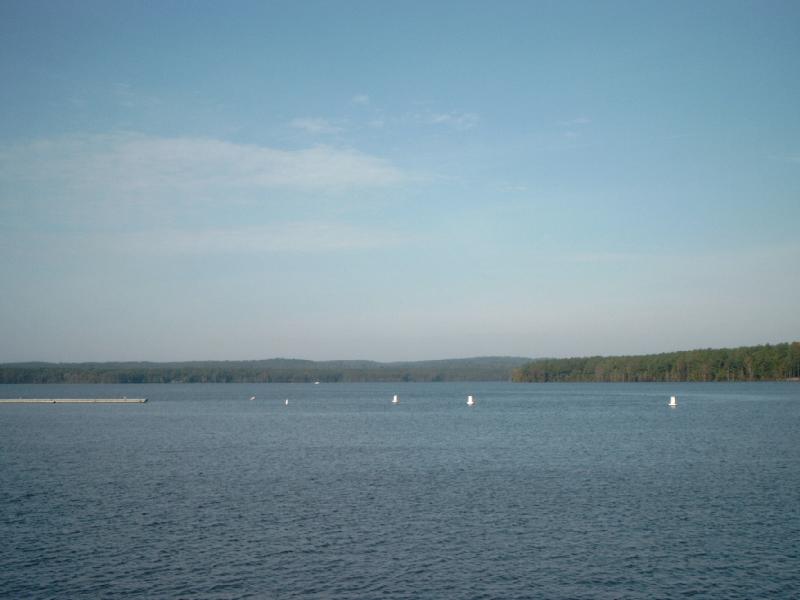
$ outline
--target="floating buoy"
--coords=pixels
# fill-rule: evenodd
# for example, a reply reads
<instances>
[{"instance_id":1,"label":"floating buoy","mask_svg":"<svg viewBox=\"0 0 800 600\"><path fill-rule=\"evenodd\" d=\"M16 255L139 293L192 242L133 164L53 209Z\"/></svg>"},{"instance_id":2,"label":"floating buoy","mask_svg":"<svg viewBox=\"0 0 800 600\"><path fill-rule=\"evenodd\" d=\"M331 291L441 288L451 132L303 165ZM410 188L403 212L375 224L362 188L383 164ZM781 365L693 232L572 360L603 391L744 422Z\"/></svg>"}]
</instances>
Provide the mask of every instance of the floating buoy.
<instances>
[{"instance_id":1,"label":"floating buoy","mask_svg":"<svg viewBox=\"0 0 800 600\"><path fill-rule=\"evenodd\" d=\"M392 402L394 404L398 404L399 402L399 398L397 394L396 393L393 397Z\"/></svg>"},{"instance_id":2,"label":"floating buoy","mask_svg":"<svg viewBox=\"0 0 800 600\"><path fill-rule=\"evenodd\" d=\"M671 407L676 407L677 405L677 401L676 396L671 396L670 400L668 405Z\"/></svg>"},{"instance_id":3,"label":"floating buoy","mask_svg":"<svg viewBox=\"0 0 800 600\"><path fill-rule=\"evenodd\" d=\"M469 395L467 399L467 406L473 406L476 404L472 395Z\"/></svg>"},{"instance_id":4,"label":"floating buoy","mask_svg":"<svg viewBox=\"0 0 800 600\"><path fill-rule=\"evenodd\" d=\"M256 400L256 396L254 395L250 397L251 402L252 401Z\"/></svg>"},{"instance_id":5,"label":"floating buoy","mask_svg":"<svg viewBox=\"0 0 800 600\"><path fill-rule=\"evenodd\" d=\"M287 400L286 398L284 403L287 407L289 403L289 402L288 398Z\"/></svg>"}]
</instances>

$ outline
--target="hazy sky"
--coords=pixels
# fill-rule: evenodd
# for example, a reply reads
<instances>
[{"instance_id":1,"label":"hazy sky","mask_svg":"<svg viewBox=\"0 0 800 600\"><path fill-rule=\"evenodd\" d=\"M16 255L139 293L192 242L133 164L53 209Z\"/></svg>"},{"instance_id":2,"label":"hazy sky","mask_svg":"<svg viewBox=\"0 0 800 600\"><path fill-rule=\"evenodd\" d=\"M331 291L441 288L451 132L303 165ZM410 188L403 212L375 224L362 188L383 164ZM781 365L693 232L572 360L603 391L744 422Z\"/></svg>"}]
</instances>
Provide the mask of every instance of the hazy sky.
<instances>
[{"instance_id":1,"label":"hazy sky","mask_svg":"<svg viewBox=\"0 0 800 600\"><path fill-rule=\"evenodd\" d=\"M267 357L417 359L489 355L557 356L636 353L800 340L800 2L347 2L43 2L4 0L0 13L0 361L255 359Z\"/></svg>"}]
</instances>

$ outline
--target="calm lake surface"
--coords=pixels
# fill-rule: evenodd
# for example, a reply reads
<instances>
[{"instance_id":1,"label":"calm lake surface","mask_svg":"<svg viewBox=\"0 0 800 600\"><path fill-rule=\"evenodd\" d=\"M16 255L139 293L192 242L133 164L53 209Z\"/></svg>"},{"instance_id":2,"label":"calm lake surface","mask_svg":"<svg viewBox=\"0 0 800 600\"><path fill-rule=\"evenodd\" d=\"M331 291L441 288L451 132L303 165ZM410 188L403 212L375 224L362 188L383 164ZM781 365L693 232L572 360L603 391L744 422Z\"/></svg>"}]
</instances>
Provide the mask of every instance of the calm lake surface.
<instances>
[{"instance_id":1,"label":"calm lake surface","mask_svg":"<svg viewBox=\"0 0 800 600\"><path fill-rule=\"evenodd\" d=\"M431 384L0 386L0 397L148 397L149 403L125 405L0 405L0 598L678 598L682 597L797 598L800 594L800 384L579 384L437 383ZM677 409L666 406L672 394L679 396ZM477 406L466 407L467 393L476 396ZM400 405L389 404L394 393L400 394Z\"/></svg>"}]
</instances>

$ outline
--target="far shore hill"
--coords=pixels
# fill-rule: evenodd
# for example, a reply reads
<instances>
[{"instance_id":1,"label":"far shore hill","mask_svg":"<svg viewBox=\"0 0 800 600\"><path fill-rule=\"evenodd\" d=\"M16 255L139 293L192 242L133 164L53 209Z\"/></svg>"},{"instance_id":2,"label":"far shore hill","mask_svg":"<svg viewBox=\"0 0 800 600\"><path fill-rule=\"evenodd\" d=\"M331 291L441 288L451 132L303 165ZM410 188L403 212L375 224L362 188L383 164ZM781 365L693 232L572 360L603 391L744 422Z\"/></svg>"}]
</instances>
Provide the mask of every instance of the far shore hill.
<instances>
[{"instance_id":1,"label":"far shore hill","mask_svg":"<svg viewBox=\"0 0 800 600\"><path fill-rule=\"evenodd\" d=\"M503 381L526 382L631 382L718 381L800 381L800 342L734 348L704 349L634 356L598 356L579 358L533 358L500 356L401 362L379 362L363 360L317 361L279 358L249 361L131 362L54 363L36 362L0 364L0 384L47 383L245 383L374 382Z\"/></svg>"}]
</instances>

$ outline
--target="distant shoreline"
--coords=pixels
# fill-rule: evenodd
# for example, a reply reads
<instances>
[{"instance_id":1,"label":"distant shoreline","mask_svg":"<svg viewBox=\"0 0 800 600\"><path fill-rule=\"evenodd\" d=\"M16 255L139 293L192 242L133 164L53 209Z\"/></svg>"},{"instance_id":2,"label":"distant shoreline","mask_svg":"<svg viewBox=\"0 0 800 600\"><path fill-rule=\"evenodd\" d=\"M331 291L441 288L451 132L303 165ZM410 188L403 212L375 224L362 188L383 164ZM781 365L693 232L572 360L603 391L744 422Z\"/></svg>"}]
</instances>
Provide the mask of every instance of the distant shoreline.
<instances>
[{"instance_id":1,"label":"distant shoreline","mask_svg":"<svg viewBox=\"0 0 800 600\"><path fill-rule=\"evenodd\" d=\"M768 381L772 382L800 380L800 342L718 349L703 349L646 355L605 357L601 356L577 358L535 360L515 370L512 377L515 382L605 382L614 383L637 382L747 382Z\"/></svg>"},{"instance_id":2,"label":"distant shoreline","mask_svg":"<svg viewBox=\"0 0 800 600\"><path fill-rule=\"evenodd\" d=\"M477 357L475 358L383 363L371 361L313 361L294 359L271 359L259 361L205 361L170 363L28 363L0 364L0 383L74 383L83 384L96 383L119 384L158 383L321 383L391 382L510 381L514 370L532 360L525 357Z\"/></svg>"},{"instance_id":3,"label":"distant shoreline","mask_svg":"<svg viewBox=\"0 0 800 600\"><path fill-rule=\"evenodd\" d=\"M800 342L726 349L705 349L646 355L550 359L498 356L385 363L365 360L315 361L283 358L249 361L138 362L51 363L37 362L0 364L0 384L148 384L241 383L285 383L474 382L484 381L600 383L657 382L734 382L745 381L800 382Z\"/></svg>"}]
</instances>

